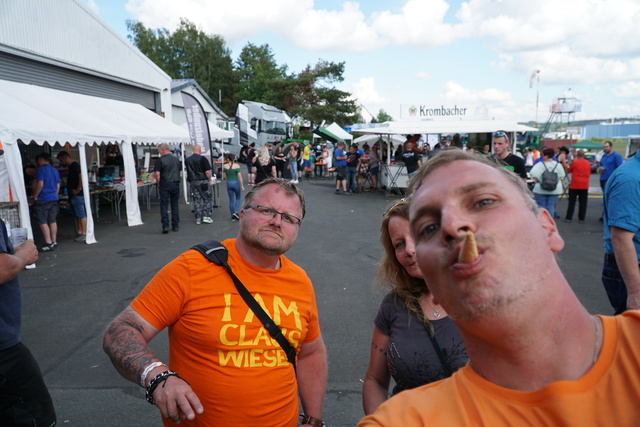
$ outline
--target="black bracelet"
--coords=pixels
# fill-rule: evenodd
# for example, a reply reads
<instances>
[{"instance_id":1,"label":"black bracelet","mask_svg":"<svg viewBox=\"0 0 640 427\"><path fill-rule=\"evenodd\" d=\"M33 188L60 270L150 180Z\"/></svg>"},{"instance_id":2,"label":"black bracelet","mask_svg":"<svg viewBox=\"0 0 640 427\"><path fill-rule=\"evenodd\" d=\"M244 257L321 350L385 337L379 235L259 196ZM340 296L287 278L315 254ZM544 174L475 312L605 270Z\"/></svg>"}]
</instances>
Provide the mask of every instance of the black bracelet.
<instances>
[{"instance_id":1,"label":"black bracelet","mask_svg":"<svg viewBox=\"0 0 640 427\"><path fill-rule=\"evenodd\" d=\"M302 425L308 424L314 427L324 427L325 423L320 419L315 418L305 414L301 414L302 417L301 424Z\"/></svg>"},{"instance_id":2,"label":"black bracelet","mask_svg":"<svg viewBox=\"0 0 640 427\"><path fill-rule=\"evenodd\" d=\"M155 376L149 383L146 389L145 394L146 399L150 404L155 405L155 401L153 397L153 393L160 383L164 384L170 376L175 376L189 384L186 380L179 376L179 374L171 370L167 370Z\"/></svg>"}]
</instances>

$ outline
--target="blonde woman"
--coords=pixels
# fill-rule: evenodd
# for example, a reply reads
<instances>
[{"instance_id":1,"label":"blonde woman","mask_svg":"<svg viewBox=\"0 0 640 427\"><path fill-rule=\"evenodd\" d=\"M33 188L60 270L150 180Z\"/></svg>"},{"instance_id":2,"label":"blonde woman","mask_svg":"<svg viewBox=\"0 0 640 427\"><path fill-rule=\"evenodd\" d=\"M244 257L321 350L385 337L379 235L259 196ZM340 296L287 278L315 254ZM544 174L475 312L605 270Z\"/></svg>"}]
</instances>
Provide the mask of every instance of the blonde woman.
<instances>
[{"instance_id":1,"label":"blonde woman","mask_svg":"<svg viewBox=\"0 0 640 427\"><path fill-rule=\"evenodd\" d=\"M391 205L384 214L381 229L381 240L385 252L379 263L376 275L390 291L383 300L375 319L369 363L364 381L362 398L365 415L371 414L387 399L391 376L396 384L392 394L446 378L467 363L468 356L458 329L442 307L434 299L416 263L415 248L409 227L409 202L402 200Z\"/></svg>"},{"instance_id":2,"label":"blonde woman","mask_svg":"<svg viewBox=\"0 0 640 427\"><path fill-rule=\"evenodd\" d=\"M268 178L277 176L276 165L268 150L264 145L258 149L258 154L253 164L252 172L255 177L255 181L254 184L257 184Z\"/></svg>"},{"instance_id":3,"label":"blonde woman","mask_svg":"<svg viewBox=\"0 0 640 427\"><path fill-rule=\"evenodd\" d=\"M227 191L229 198L229 207L232 221L239 220L239 213L241 202L241 195L244 190L242 174L240 165L236 161L236 156L232 153L227 153L225 156L225 162L223 166L223 177L226 181L227 185Z\"/></svg>"}]
</instances>

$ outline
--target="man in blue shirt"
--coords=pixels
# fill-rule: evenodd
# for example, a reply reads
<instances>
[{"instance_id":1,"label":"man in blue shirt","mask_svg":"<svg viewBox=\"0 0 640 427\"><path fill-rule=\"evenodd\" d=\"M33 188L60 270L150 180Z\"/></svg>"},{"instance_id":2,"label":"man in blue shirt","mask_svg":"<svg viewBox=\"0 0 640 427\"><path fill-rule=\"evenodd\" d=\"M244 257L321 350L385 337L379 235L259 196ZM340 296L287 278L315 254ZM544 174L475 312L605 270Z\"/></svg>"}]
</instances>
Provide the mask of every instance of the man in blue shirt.
<instances>
[{"instance_id":1,"label":"man in blue shirt","mask_svg":"<svg viewBox=\"0 0 640 427\"><path fill-rule=\"evenodd\" d=\"M602 190L604 195L605 188L607 181L615 170L624 162L620 154L613 150L611 141L605 141L603 148L604 154L600 160L598 170L600 174L600 182Z\"/></svg>"},{"instance_id":2,"label":"man in blue shirt","mask_svg":"<svg viewBox=\"0 0 640 427\"><path fill-rule=\"evenodd\" d=\"M57 217L59 208L58 195L60 187L60 177L58 172L51 164L51 158L49 153L44 152L36 155L36 163L38 167L36 174L36 184L33 191L35 220L41 230L45 243L40 250L44 252L54 250L57 246Z\"/></svg>"},{"instance_id":3,"label":"man in blue shirt","mask_svg":"<svg viewBox=\"0 0 640 427\"><path fill-rule=\"evenodd\" d=\"M603 198L604 210L604 225L605 257L602 275L602 281L610 301L617 314L629 309L640 309L640 157L637 153L617 169L608 178Z\"/></svg>"},{"instance_id":4,"label":"man in blue shirt","mask_svg":"<svg viewBox=\"0 0 640 427\"><path fill-rule=\"evenodd\" d=\"M347 156L345 150L345 143L342 141L338 141L336 148L334 151L334 155L336 171L336 194L340 194L340 187L342 187L342 194L346 195L350 195L350 193L347 193L346 184L346 176Z\"/></svg>"}]
</instances>

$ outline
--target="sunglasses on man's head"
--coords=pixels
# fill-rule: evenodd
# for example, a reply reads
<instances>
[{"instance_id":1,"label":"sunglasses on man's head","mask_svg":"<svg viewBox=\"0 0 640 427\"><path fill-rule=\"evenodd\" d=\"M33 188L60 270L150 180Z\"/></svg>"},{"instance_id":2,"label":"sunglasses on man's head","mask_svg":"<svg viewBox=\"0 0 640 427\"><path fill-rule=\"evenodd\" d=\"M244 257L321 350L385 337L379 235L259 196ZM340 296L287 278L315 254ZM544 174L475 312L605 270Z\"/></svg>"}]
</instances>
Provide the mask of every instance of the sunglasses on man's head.
<instances>
[{"instance_id":1,"label":"sunglasses on man's head","mask_svg":"<svg viewBox=\"0 0 640 427\"><path fill-rule=\"evenodd\" d=\"M492 133L493 137L508 137L507 133L503 131L497 131Z\"/></svg>"}]
</instances>

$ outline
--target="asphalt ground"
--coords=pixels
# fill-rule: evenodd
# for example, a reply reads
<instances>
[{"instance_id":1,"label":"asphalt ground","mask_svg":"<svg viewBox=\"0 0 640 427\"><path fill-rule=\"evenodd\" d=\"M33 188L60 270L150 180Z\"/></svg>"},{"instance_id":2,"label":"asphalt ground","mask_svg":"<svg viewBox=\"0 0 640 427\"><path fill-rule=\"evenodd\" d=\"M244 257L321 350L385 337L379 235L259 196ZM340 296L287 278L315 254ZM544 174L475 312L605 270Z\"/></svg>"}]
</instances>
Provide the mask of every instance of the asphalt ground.
<instances>
[{"instance_id":1,"label":"asphalt ground","mask_svg":"<svg viewBox=\"0 0 640 427\"><path fill-rule=\"evenodd\" d=\"M95 226L98 243L91 245L74 243L71 218L61 218L58 250L50 253L42 253L35 269L21 272L23 299L23 340L38 360L55 404L60 426L160 426L159 410L145 402L142 388L121 378L101 348L104 329L111 319L127 305L161 267L194 244L210 239L220 240L237 236L238 223L230 220L226 191L222 191L220 208L214 210L213 225L196 225L189 205L181 204L181 231L161 234L158 199L152 199L151 211L142 207L143 226L127 227L126 221L112 222L106 206ZM307 197L307 214L297 242L287 256L306 270L315 286L323 335L327 346L329 373L323 418L329 426L353 426L363 415L361 403L361 382L367 366L374 315L384 292L374 285L375 265L382 252L379 240L379 226L386 204L399 197L381 192L368 192L347 197L334 195L334 180L318 180L312 183L305 180L300 185ZM579 298L591 313L612 314L600 280L603 255L602 225L598 220L601 209L597 180L594 175L586 223L558 223L566 244L559 256L562 268ZM150 345L162 359L167 360L167 336L163 331ZM564 216L567 202L565 197L558 202L558 212ZM41 239L36 229L36 243L41 244Z\"/></svg>"}]
</instances>

